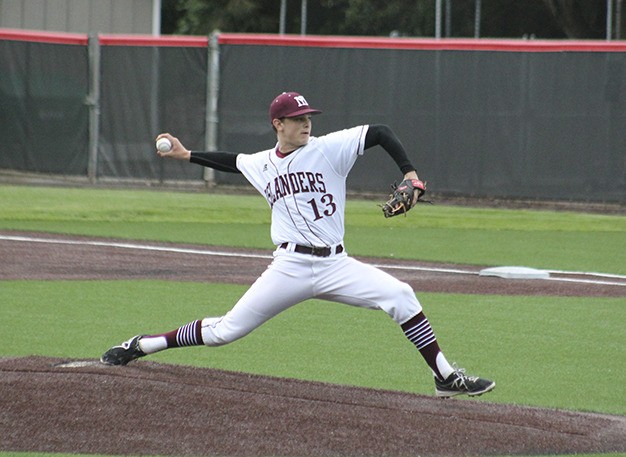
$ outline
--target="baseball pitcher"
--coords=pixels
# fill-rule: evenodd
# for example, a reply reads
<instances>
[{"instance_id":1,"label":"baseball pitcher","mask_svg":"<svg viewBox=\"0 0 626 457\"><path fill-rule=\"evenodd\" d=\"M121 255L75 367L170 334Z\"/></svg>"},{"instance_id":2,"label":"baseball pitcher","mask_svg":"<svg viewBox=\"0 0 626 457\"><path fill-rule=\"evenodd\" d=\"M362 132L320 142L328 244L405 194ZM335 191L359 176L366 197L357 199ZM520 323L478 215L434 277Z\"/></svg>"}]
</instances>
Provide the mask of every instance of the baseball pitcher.
<instances>
[{"instance_id":1,"label":"baseball pitcher","mask_svg":"<svg viewBox=\"0 0 626 457\"><path fill-rule=\"evenodd\" d=\"M322 112L311 107L303 96L295 92L283 92L272 101L269 108L269 120L277 138L277 143L270 148L253 154L191 151L185 148L179 139L167 133L160 134L157 139L168 138L172 149L156 151L160 157L183 160L225 172L241 173L266 200L271 211L271 238L275 247L272 263L226 315L196 320L168 333L136 336L125 342L108 350L100 359L105 364L124 365L137 358L170 348L196 345L217 346L227 344L245 336L279 313L305 300L314 298L383 311L400 326L407 338L417 349L434 374L436 396L449 397L461 394L475 396L494 390L495 382L486 379L466 375L464 370L451 366L441 350L433 330L412 288L385 272L348 255L344 241L344 213L346 201L346 179L355 162L371 148L379 144L397 165L403 176L402 182L394 187L392 195L383 206L384 217L391 217L405 213L420 201L426 190L400 141L388 126L382 125L361 125L316 137L312 136L312 116Z\"/></svg>"}]
</instances>

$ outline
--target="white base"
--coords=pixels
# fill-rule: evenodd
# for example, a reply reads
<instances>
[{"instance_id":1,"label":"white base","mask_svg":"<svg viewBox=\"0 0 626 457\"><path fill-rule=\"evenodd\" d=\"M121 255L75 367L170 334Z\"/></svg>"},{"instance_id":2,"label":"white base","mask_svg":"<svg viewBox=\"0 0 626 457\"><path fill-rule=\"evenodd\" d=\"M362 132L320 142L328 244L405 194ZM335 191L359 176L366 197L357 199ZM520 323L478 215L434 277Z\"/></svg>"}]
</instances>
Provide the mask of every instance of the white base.
<instances>
[{"instance_id":1,"label":"white base","mask_svg":"<svg viewBox=\"0 0 626 457\"><path fill-rule=\"evenodd\" d=\"M483 269L479 272L479 276L494 276L509 279L546 279L550 277L549 271L535 269L526 267L504 266L506 267L496 267Z\"/></svg>"}]
</instances>

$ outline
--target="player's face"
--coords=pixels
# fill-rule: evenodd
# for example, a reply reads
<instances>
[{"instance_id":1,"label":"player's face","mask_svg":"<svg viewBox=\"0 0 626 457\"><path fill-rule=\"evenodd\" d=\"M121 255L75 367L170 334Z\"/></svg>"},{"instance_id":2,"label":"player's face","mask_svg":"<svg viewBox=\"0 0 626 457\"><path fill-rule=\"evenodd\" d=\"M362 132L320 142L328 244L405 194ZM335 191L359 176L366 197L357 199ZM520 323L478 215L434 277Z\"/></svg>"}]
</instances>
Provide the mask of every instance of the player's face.
<instances>
[{"instance_id":1,"label":"player's face","mask_svg":"<svg viewBox=\"0 0 626 457\"><path fill-rule=\"evenodd\" d=\"M277 130L281 146L290 149L296 149L308 143L311 133L312 126L311 115L304 115L290 118L283 118L277 126Z\"/></svg>"}]
</instances>

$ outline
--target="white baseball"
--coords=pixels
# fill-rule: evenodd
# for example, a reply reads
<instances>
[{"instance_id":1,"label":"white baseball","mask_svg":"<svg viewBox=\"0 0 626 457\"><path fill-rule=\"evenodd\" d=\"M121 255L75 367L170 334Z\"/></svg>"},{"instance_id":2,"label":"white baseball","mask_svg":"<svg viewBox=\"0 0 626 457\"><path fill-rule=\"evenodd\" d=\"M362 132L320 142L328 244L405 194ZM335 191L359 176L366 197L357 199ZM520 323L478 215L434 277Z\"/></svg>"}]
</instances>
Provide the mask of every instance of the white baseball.
<instances>
[{"instance_id":1,"label":"white baseball","mask_svg":"<svg viewBox=\"0 0 626 457\"><path fill-rule=\"evenodd\" d=\"M168 152L171 150L172 146L171 141L167 138L160 138L156 143L156 148L161 152Z\"/></svg>"}]
</instances>

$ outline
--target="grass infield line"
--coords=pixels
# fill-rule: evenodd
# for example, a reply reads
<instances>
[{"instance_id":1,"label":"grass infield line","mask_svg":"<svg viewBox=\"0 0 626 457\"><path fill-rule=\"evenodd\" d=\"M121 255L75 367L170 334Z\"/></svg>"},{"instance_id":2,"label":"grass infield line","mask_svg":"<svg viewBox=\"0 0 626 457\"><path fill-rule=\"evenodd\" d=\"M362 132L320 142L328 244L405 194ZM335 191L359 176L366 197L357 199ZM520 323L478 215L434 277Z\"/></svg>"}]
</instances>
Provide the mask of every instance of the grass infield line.
<instances>
[{"instance_id":1,"label":"grass infield line","mask_svg":"<svg viewBox=\"0 0 626 457\"><path fill-rule=\"evenodd\" d=\"M20 236L0 235L0 240L10 241L40 243L99 246L155 251L184 253L201 255L249 258L256 258L273 259L271 255L217 251L198 249L168 247L152 245L144 245L132 243L126 243L99 241L77 240L68 240ZM438 272L455 274L478 275L480 272L467 270L430 267L398 265L383 265L373 264L373 266L380 268L401 270ZM539 278L544 280L603 285L614 285L626 287L626 282L608 281L573 278L560 278L551 277L547 278ZM626 276L621 275L585 272L546 270L551 273L557 273L563 275L573 275L601 277L626 280Z\"/></svg>"}]
</instances>

